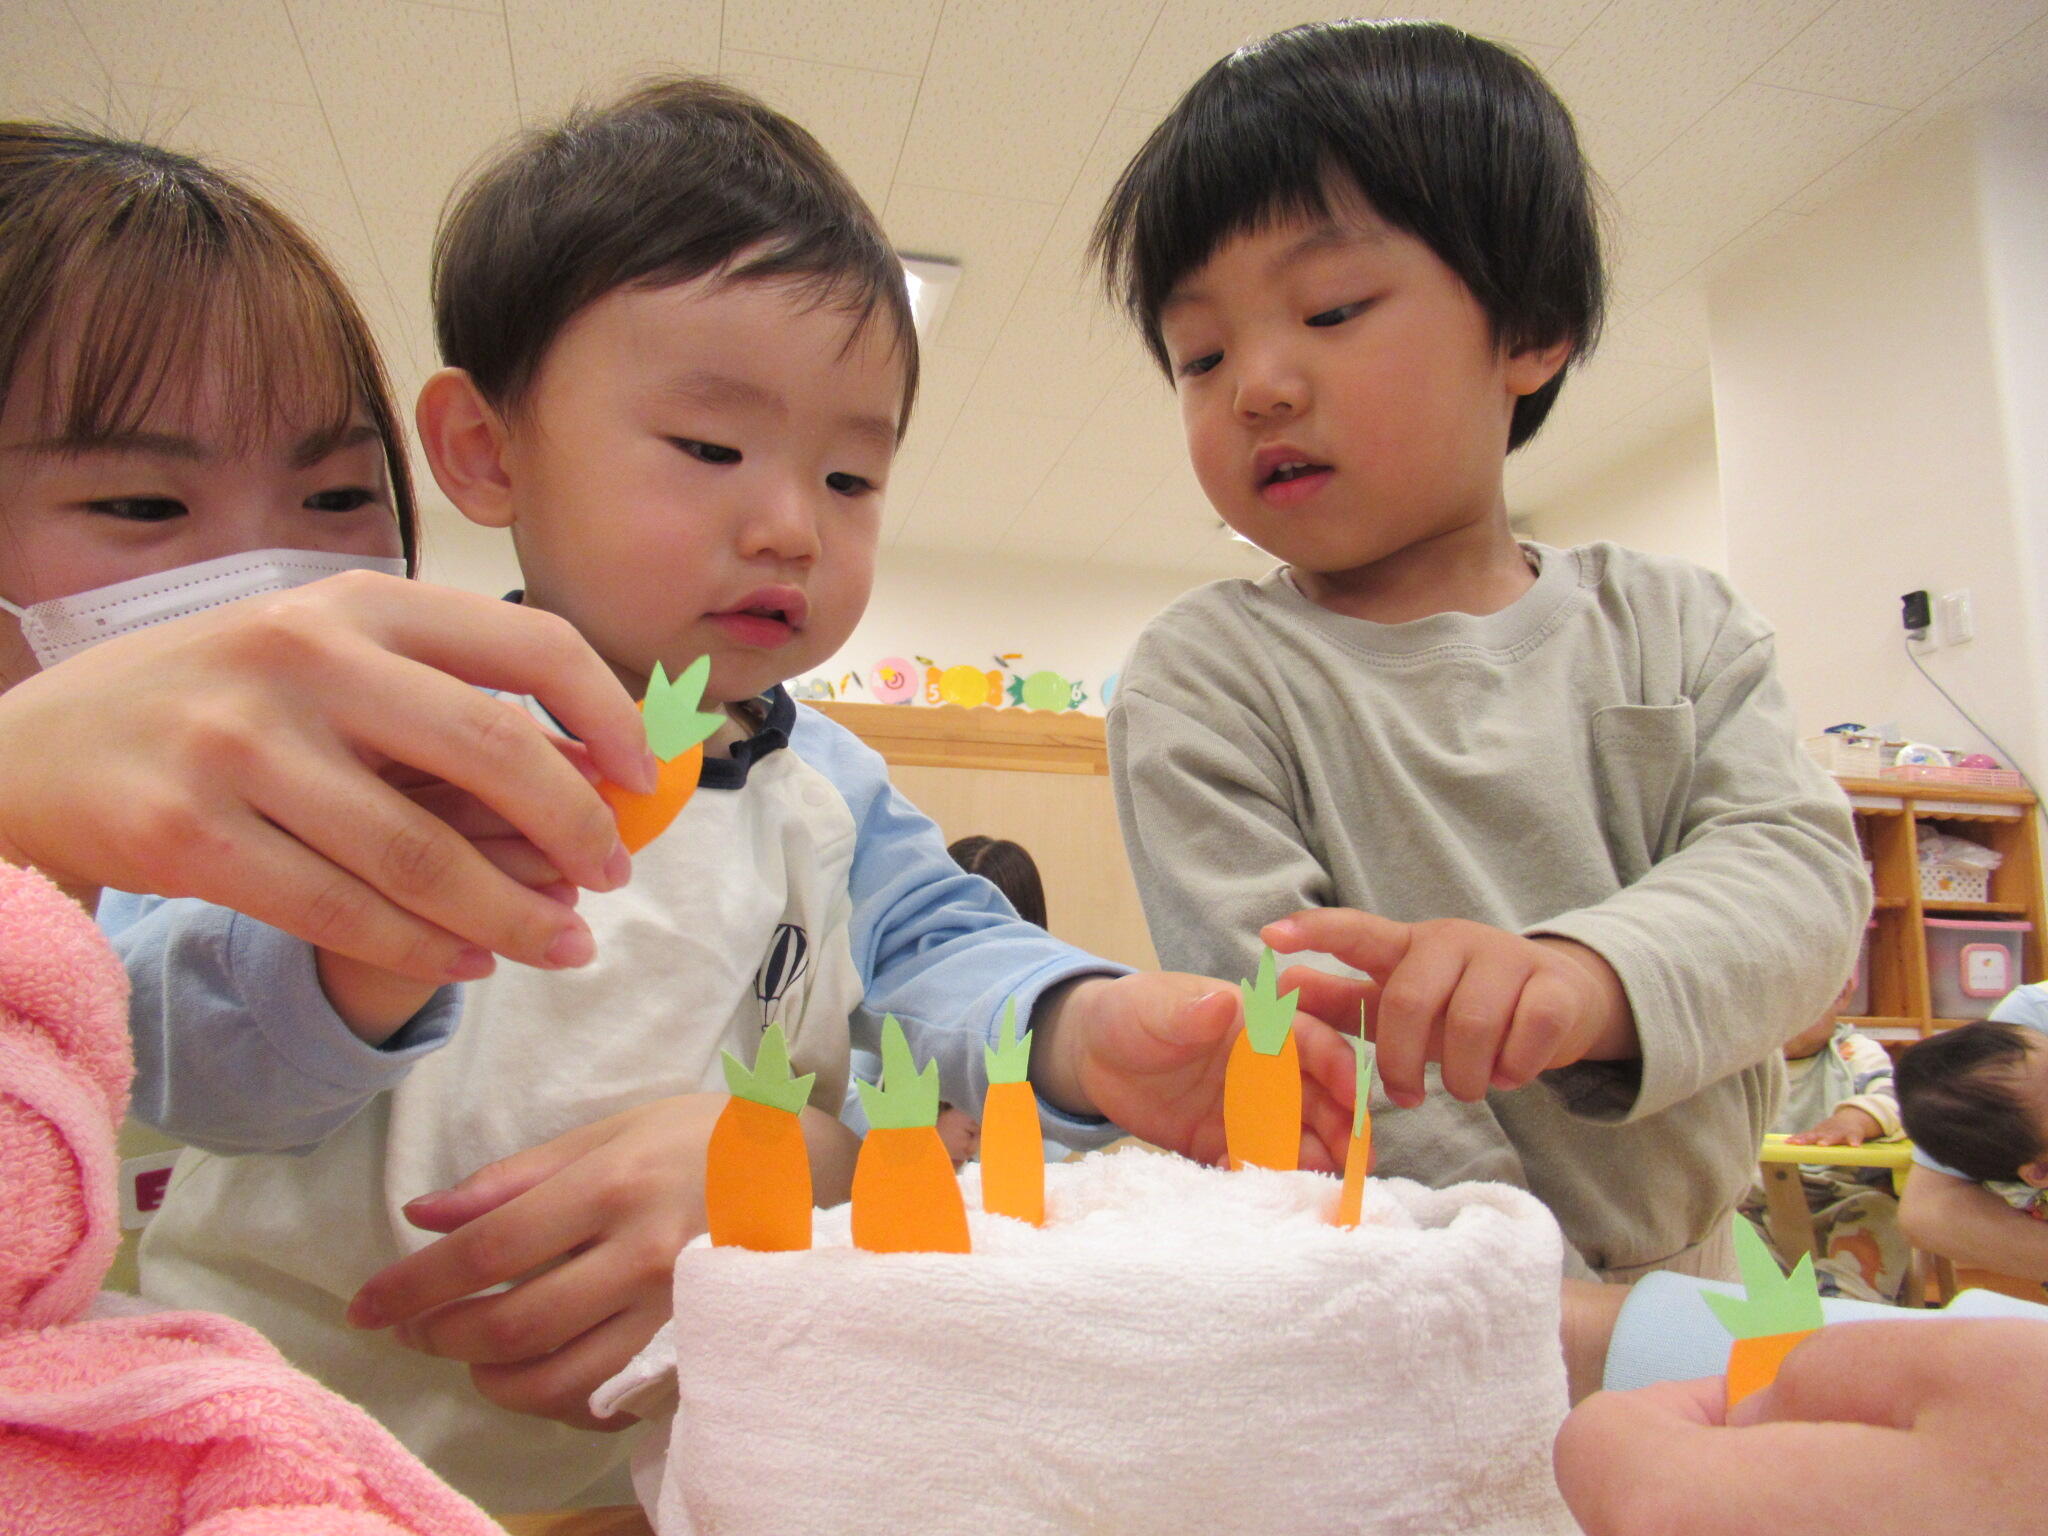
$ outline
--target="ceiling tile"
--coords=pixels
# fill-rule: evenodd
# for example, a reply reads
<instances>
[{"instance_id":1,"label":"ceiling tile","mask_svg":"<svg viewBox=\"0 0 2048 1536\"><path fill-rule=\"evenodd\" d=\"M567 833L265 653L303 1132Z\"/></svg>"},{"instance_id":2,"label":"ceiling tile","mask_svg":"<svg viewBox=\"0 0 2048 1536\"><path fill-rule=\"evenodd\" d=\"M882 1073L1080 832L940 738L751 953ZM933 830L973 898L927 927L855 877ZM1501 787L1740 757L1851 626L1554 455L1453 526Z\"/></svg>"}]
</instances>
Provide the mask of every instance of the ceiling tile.
<instances>
[{"instance_id":1,"label":"ceiling tile","mask_svg":"<svg viewBox=\"0 0 2048 1536\"><path fill-rule=\"evenodd\" d=\"M319 96L359 201L366 207L437 207L474 162L517 125L503 20L489 14L386 0L290 0L291 10Z\"/></svg>"},{"instance_id":2,"label":"ceiling tile","mask_svg":"<svg viewBox=\"0 0 2048 1536\"><path fill-rule=\"evenodd\" d=\"M920 495L903 537L919 543L932 526L951 518L954 505L1005 506L1013 516L1030 502L1078 428L1075 420L1011 412L979 413L968 409L956 421Z\"/></svg>"},{"instance_id":3,"label":"ceiling tile","mask_svg":"<svg viewBox=\"0 0 2048 1536\"><path fill-rule=\"evenodd\" d=\"M970 408L985 410L1010 410L1083 418L1093 411L1122 375L1130 355L1130 340L1119 320L1091 296L1062 289L1040 289L1025 286L977 379Z\"/></svg>"},{"instance_id":4,"label":"ceiling tile","mask_svg":"<svg viewBox=\"0 0 2048 1536\"><path fill-rule=\"evenodd\" d=\"M1065 462L1073 467L1162 474L1186 464L1186 447L1175 395L1148 358L1132 356L1116 384L1066 448Z\"/></svg>"},{"instance_id":5,"label":"ceiling tile","mask_svg":"<svg viewBox=\"0 0 2048 1536\"><path fill-rule=\"evenodd\" d=\"M1882 130L1899 115L1892 109L1748 84L1731 93L1690 132L1644 168L1621 194L1617 234L1618 258L1634 291L1656 293L1681 277Z\"/></svg>"},{"instance_id":6,"label":"ceiling tile","mask_svg":"<svg viewBox=\"0 0 2048 1536\"><path fill-rule=\"evenodd\" d=\"M1521 517L1566 508L1579 487L1598 472L1654 440L1704 416L1711 420L1712 404L1708 370L1703 367L1683 375L1578 446L1548 460L1528 460L1518 453L1508 461L1507 497L1514 516Z\"/></svg>"},{"instance_id":7,"label":"ceiling tile","mask_svg":"<svg viewBox=\"0 0 2048 1536\"><path fill-rule=\"evenodd\" d=\"M268 98L310 105L318 101L283 0L70 0L74 12L114 81Z\"/></svg>"},{"instance_id":8,"label":"ceiling tile","mask_svg":"<svg viewBox=\"0 0 2048 1536\"><path fill-rule=\"evenodd\" d=\"M1097 280L1087 260L1087 247L1094 225L1118 177L1157 125L1157 115L1120 110L1108 114L1032 268L1030 280L1035 286L1098 290Z\"/></svg>"},{"instance_id":9,"label":"ceiling tile","mask_svg":"<svg viewBox=\"0 0 2048 1536\"><path fill-rule=\"evenodd\" d=\"M0 117L96 121L107 116L110 101L108 76L63 0L10 0L0 11Z\"/></svg>"},{"instance_id":10,"label":"ceiling tile","mask_svg":"<svg viewBox=\"0 0 2048 1536\"><path fill-rule=\"evenodd\" d=\"M1006 533L1005 546L1029 544L1041 552L1056 545L1069 558L1082 558L1102 540L1106 530L1118 527L1153 495L1163 477L1159 474L1075 468L1062 464L1054 468Z\"/></svg>"},{"instance_id":11,"label":"ceiling tile","mask_svg":"<svg viewBox=\"0 0 2048 1536\"><path fill-rule=\"evenodd\" d=\"M923 73L945 0L891 0L887 5L818 4L816 0L749 0L725 7L723 45L726 50L759 53L914 76Z\"/></svg>"},{"instance_id":12,"label":"ceiling tile","mask_svg":"<svg viewBox=\"0 0 2048 1536\"><path fill-rule=\"evenodd\" d=\"M943 515L919 516L914 525L902 531L890 547L896 551L922 550L961 551L985 554L994 550L1016 512L1013 506L969 498L949 501Z\"/></svg>"},{"instance_id":13,"label":"ceiling tile","mask_svg":"<svg viewBox=\"0 0 2048 1536\"><path fill-rule=\"evenodd\" d=\"M1906 109L1915 107L2048 13L2048 0L1837 0L1836 4L1762 66L1754 78L1763 83Z\"/></svg>"},{"instance_id":14,"label":"ceiling tile","mask_svg":"<svg viewBox=\"0 0 2048 1536\"><path fill-rule=\"evenodd\" d=\"M887 484L884 538L895 532L914 510L924 484L964 406L986 354L929 344L921 346L919 395L906 438L893 463Z\"/></svg>"},{"instance_id":15,"label":"ceiling tile","mask_svg":"<svg viewBox=\"0 0 2048 1536\"><path fill-rule=\"evenodd\" d=\"M914 77L726 49L721 73L733 83L753 92L803 126L821 141L869 203L878 208L886 203L897 159L917 96L918 82Z\"/></svg>"},{"instance_id":16,"label":"ceiling tile","mask_svg":"<svg viewBox=\"0 0 2048 1536\"><path fill-rule=\"evenodd\" d=\"M1707 309L1703 283L1692 278L1671 286L1648 302L1624 308L1625 296L1618 293L1595 357L1613 357L1670 368L1689 369L1705 361L1707 346Z\"/></svg>"},{"instance_id":17,"label":"ceiling tile","mask_svg":"<svg viewBox=\"0 0 2048 1536\"><path fill-rule=\"evenodd\" d=\"M1037 0L1028 6L1011 0L954 0L942 19L898 172L899 180L916 185L1058 203L1065 199L1157 13L1157 0Z\"/></svg>"},{"instance_id":18,"label":"ceiling tile","mask_svg":"<svg viewBox=\"0 0 2048 1536\"><path fill-rule=\"evenodd\" d=\"M505 22L510 34L519 112L527 124L545 123L559 117L581 98L600 103L618 94L628 84L645 76L678 71L710 74L719 68L719 0L606 0L602 3L563 3L559 0L507 0Z\"/></svg>"},{"instance_id":19,"label":"ceiling tile","mask_svg":"<svg viewBox=\"0 0 2048 1536\"><path fill-rule=\"evenodd\" d=\"M1721 0L1617 0L1551 68L1549 76L1571 110L1590 163L1611 188L1620 186L1715 107L1729 92L1825 9L1830 0L1763 0L1745 8L1737 25Z\"/></svg>"},{"instance_id":20,"label":"ceiling tile","mask_svg":"<svg viewBox=\"0 0 2048 1536\"><path fill-rule=\"evenodd\" d=\"M963 273L936 339L947 346L982 351L994 344L1057 212L1055 205L906 185L900 176L886 206L884 225L896 248L907 253L958 261Z\"/></svg>"}]
</instances>

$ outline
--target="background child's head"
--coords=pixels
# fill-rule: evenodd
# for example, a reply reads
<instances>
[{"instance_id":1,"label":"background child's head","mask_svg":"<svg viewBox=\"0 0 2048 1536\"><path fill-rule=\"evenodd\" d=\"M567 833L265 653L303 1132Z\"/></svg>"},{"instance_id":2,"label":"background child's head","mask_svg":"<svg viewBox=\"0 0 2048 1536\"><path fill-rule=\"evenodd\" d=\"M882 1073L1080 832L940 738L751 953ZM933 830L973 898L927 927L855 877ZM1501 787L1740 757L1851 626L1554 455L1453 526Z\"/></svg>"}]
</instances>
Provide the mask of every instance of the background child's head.
<instances>
[{"instance_id":1,"label":"background child's head","mask_svg":"<svg viewBox=\"0 0 2048 1536\"><path fill-rule=\"evenodd\" d=\"M435 247L434 306L444 370L421 398L421 431L441 485L470 517L513 529L530 602L567 616L629 681L712 654L711 699L738 700L826 659L865 607L879 529L881 488L916 391L917 347L902 269L872 213L811 135L744 93L704 79L669 79L515 141L454 200Z\"/></svg>"},{"instance_id":2,"label":"background child's head","mask_svg":"<svg viewBox=\"0 0 2048 1536\"><path fill-rule=\"evenodd\" d=\"M958 839L947 848L951 857L964 870L989 880L1010 902L1021 917L1042 928L1046 926L1046 904L1040 871L1028 851L1013 841L980 835Z\"/></svg>"},{"instance_id":3,"label":"background child's head","mask_svg":"<svg viewBox=\"0 0 2048 1536\"><path fill-rule=\"evenodd\" d=\"M1122 175L1097 225L1094 247L1111 288L1180 392L1198 476L1227 522L1287 559L1297 554L1262 539L1260 508L1231 488L1248 466L1204 461L1221 451L1202 415L1212 407L1259 439L1315 412L1327 440L1306 447L1385 467L1385 484L1358 482L1352 518L1397 516L1400 498L1421 496L1428 512L1463 497L1498 498L1502 456L1534 434L1556 398L1568 359L1586 353L1599 329L1604 287L1589 179L1567 111L1537 72L1509 51L1438 23L1351 21L1295 27L1220 60L1184 95ZM1364 334L1363 370L1318 375L1330 348L1356 347L1350 331ZM1265 345L1287 328L1325 330L1307 355ZM1410 303L1422 291L1434 309Z\"/></svg>"},{"instance_id":4,"label":"background child's head","mask_svg":"<svg viewBox=\"0 0 2048 1536\"><path fill-rule=\"evenodd\" d=\"M1855 989L1857 979L1853 976L1846 980L1836 996L1811 1024L1787 1040L1782 1052L1788 1059L1797 1060L1814 1056L1826 1047L1838 1029L1841 1013Z\"/></svg>"},{"instance_id":5,"label":"background child's head","mask_svg":"<svg viewBox=\"0 0 2048 1536\"><path fill-rule=\"evenodd\" d=\"M2048 1188L2048 1035L2009 1022L1985 1020L1939 1032L1903 1051L1896 1064L1895 1083L1902 1123L1909 1138L1936 1160L1976 1181L2017 1181Z\"/></svg>"},{"instance_id":6,"label":"background child's head","mask_svg":"<svg viewBox=\"0 0 2048 1536\"><path fill-rule=\"evenodd\" d=\"M289 548L411 558L415 527L410 482L384 372L365 320L330 265L291 221L246 187L197 160L150 146L43 123L0 123L0 515L0 595L19 607L250 549ZM0 683L33 670L12 619L0 616Z\"/></svg>"}]
</instances>

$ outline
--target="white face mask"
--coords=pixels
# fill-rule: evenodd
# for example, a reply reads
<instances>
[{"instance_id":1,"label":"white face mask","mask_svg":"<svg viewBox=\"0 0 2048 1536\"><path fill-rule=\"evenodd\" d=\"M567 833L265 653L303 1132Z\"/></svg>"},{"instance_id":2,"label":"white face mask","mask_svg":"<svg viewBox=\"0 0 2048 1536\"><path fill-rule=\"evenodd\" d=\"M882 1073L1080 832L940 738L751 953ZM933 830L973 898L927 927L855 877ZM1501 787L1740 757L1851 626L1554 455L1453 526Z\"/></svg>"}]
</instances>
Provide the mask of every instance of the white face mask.
<instances>
[{"instance_id":1,"label":"white face mask","mask_svg":"<svg viewBox=\"0 0 2048 1536\"><path fill-rule=\"evenodd\" d=\"M0 598L0 610L14 615L39 664L45 669L99 643L147 627L250 597L284 591L348 570L369 569L396 576L405 575L405 560L290 549L268 549L221 557L21 607Z\"/></svg>"}]
</instances>

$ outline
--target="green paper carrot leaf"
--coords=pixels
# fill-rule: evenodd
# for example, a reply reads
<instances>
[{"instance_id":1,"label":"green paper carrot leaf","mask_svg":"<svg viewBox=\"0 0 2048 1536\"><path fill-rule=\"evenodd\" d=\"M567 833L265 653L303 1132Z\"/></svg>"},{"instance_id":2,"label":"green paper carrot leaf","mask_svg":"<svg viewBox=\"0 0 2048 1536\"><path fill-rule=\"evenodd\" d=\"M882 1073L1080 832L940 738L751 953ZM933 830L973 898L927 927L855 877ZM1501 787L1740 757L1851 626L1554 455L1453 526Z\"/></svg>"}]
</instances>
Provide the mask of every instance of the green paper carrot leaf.
<instances>
[{"instance_id":1,"label":"green paper carrot leaf","mask_svg":"<svg viewBox=\"0 0 2048 1536\"><path fill-rule=\"evenodd\" d=\"M725 718L722 712L701 710L700 706L709 677L710 656L699 656L671 681L658 661L654 665L641 709L649 746L659 760L667 762L705 741L721 727Z\"/></svg>"},{"instance_id":2,"label":"green paper carrot leaf","mask_svg":"<svg viewBox=\"0 0 2048 1536\"><path fill-rule=\"evenodd\" d=\"M793 1114L799 1113L807 1102L817 1074L793 1075L786 1039L780 1024L770 1024L763 1035L754 1064L750 1069L730 1052L722 1052L725 1079L732 1096Z\"/></svg>"},{"instance_id":3,"label":"green paper carrot leaf","mask_svg":"<svg viewBox=\"0 0 2048 1536\"><path fill-rule=\"evenodd\" d=\"M1737 1216L1734 1227L1734 1245L1746 1295L1743 1299L1705 1292L1703 1298L1735 1340L1812 1331L1823 1326L1824 1319L1810 1255L1804 1255L1789 1275L1784 1274L1751 1223Z\"/></svg>"},{"instance_id":4,"label":"green paper carrot leaf","mask_svg":"<svg viewBox=\"0 0 2048 1536\"><path fill-rule=\"evenodd\" d=\"M1361 1138L1365 1133L1369 1117L1369 1099L1376 1071L1376 1057L1367 1053L1368 1042L1361 1036L1347 1037L1356 1057L1356 1099L1351 1134L1353 1139Z\"/></svg>"},{"instance_id":5,"label":"green paper carrot leaf","mask_svg":"<svg viewBox=\"0 0 2048 1536\"><path fill-rule=\"evenodd\" d=\"M881 1043L882 1081L878 1086L860 1082L857 1087L872 1129L907 1129L937 1124L940 1088L937 1061L927 1062L921 1072L916 1066L902 1026L893 1015L886 1015Z\"/></svg>"},{"instance_id":6,"label":"green paper carrot leaf","mask_svg":"<svg viewBox=\"0 0 2048 1536\"><path fill-rule=\"evenodd\" d=\"M1012 998L1006 1002L1001 1031L995 1043L983 1048L990 1084L1021 1082L1028 1081L1030 1055L1033 1032L1025 1029L1020 1038L1016 1030L1016 1000Z\"/></svg>"},{"instance_id":7,"label":"green paper carrot leaf","mask_svg":"<svg viewBox=\"0 0 2048 1536\"><path fill-rule=\"evenodd\" d=\"M1240 981L1246 1032L1250 1037L1253 1049L1266 1056L1278 1056L1289 1037L1294 1018L1298 989L1283 996L1277 994L1275 953L1269 948L1264 948L1255 983Z\"/></svg>"}]
</instances>

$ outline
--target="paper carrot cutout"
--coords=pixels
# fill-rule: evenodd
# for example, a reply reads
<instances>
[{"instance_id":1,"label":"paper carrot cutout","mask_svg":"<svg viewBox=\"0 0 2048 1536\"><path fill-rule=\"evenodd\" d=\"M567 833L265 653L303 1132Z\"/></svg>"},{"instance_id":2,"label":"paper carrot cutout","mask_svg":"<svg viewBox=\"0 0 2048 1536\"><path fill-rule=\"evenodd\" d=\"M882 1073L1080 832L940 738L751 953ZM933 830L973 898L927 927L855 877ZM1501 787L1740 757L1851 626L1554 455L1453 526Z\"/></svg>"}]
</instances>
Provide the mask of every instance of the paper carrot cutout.
<instances>
[{"instance_id":1,"label":"paper carrot cutout","mask_svg":"<svg viewBox=\"0 0 2048 1536\"><path fill-rule=\"evenodd\" d=\"M1044 1220L1045 1155L1037 1100L1027 1076L1033 1032L1016 1033L1016 1007L1014 998L1006 1003L1001 1034L995 1044L984 1049L990 1085L983 1103L980 1148L984 1210L990 1213L1010 1216L1042 1227Z\"/></svg>"},{"instance_id":2,"label":"paper carrot cutout","mask_svg":"<svg viewBox=\"0 0 2048 1536\"><path fill-rule=\"evenodd\" d=\"M780 1025L769 1025L763 1036L751 1069L729 1052L723 1053L724 1074L732 1096L715 1123L707 1151L705 1199L712 1244L764 1251L807 1250L812 1242L813 1184L800 1117L816 1075L793 1076L785 1037Z\"/></svg>"},{"instance_id":3,"label":"paper carrot cutout","mask_svg":"<svg viewBox=\"0 0 2048 1536\"><path fill-rule=\"evenodd\" d=\"M862 1143L852 1185L852 1236L856 1247L873 1252L969 1252L970 1244L964 1204L950 1158L935 1126L940 1102L937 1063L916 1069L902 1026L892 1015L885 1017L881 1049L883 1072L881 1085L857 1084L871 1127Z\"/></svg>"},{"instance_id":4,"label":"paper carrot cutout","mask_svg":"<svg viewBox=\"0 0 2048 1536\"><path fill-rule=\"evenodd\" d=\"M1338 1226L1357 1227L1361 1216L1363 1192L1371 1157L1371 1118L1369 1100L1376 1061L1367 1055L1367 1043L1362 1036L1349 1037L1356 1057L1356 1099L1351 1134L1348 1142L1340 1197L1333 1221Z\"/></svg>"},{"instance_id":5,"label":"paper carrot cutout","mask_svg":"<svg viewBox=\"0 0 2048 1536\"><path fill-rule=\"evenodd\" d=\"M1297 992L1277 996L1274 953L1269 947L1263 951L1256 983L1240 982L1245 1025L1228 1058L1224 1089L1224 1113L1227 1151L1231 1168L1254 1166L1291 1171L1298 1168L1302 1109L1302 1092L1298 1052L1292 1030Z\"/></svg>"},{"instance_id":6,"label":"paper carrot cutout","mask_svg":"<svg viewBox=\"0 0 2048 1536\"><path fill-rule=\"evenodd\" d=\"M657 790L644 796L607 781L598 783L598 791L613 811L623 844L629 852L637 852L667 829L695 792L701 774L704 741L718 730L726 718L722 712L699 709L710 668L710 658L702 655L671 681L657 660L640 706L649 745L659 763Z\"/></svg>"},{"instance_id":7,"label":"paper carrot cutout","mask_svg":"<svg viewBox=\"0 0 2048 1536\"><path fill-rule=\"evenodd\" d=\"M1733 1337L1726 1374L1726 1405L1728 1409L1772 1383L1789 1351L1825 1324L1810 1255L1803 1255L1789 1275L1781 1273L1775 1259L1750 1223L1738 1215L1734 1219L1734 1244L1746 1295L1744 1300L1706 1292L1704 1299Z\"/></svg>"}]
</instances>

